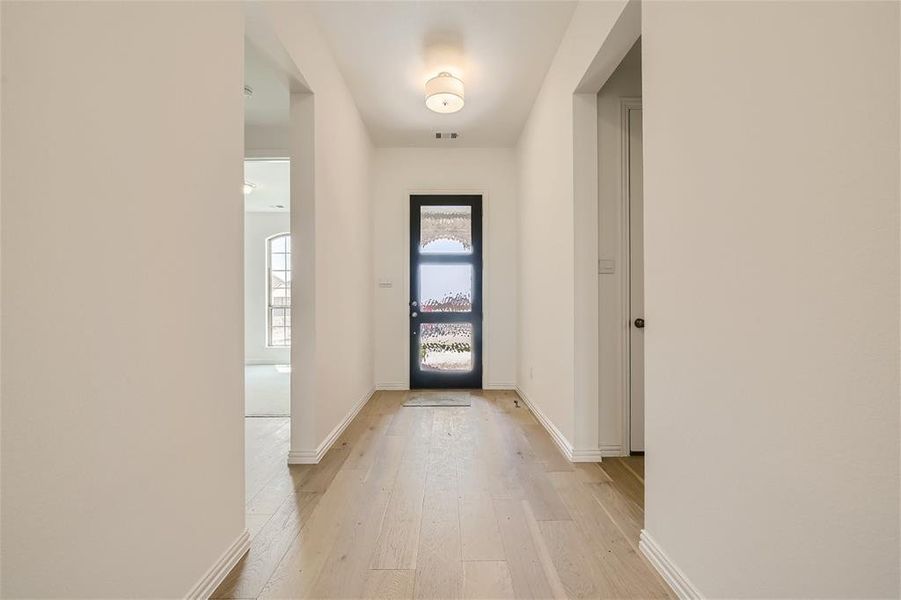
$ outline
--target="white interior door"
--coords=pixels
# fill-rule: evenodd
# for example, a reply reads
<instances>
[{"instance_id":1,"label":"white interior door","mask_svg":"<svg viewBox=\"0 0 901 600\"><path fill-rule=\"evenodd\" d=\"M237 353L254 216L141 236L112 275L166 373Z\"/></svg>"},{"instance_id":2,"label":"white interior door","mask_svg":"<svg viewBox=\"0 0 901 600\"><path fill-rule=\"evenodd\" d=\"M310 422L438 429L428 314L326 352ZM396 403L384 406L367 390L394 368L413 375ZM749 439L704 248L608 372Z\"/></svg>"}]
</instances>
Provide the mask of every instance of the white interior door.
<instances>
[{"instance_id":1,"label":"white interior door","mask_svg":"<svg viewBox=\"0 0 901 600\"><path fill-rule=\"evenodd\" d=\"M629 109L628 165L630 266L630 372L630 452L644 452L644 284L643 265L643 201L642 126L642 111L639 107Z\"/></svg>"}]
</instances>

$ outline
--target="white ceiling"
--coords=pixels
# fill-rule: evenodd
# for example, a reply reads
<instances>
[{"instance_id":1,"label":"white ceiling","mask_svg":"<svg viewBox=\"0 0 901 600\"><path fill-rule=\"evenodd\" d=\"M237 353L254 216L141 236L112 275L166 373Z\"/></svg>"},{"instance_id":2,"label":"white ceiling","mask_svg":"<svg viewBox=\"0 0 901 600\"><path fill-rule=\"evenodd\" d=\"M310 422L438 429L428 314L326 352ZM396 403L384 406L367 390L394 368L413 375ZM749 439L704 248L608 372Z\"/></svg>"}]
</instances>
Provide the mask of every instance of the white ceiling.
<instances>
[{"instance_id":1,"label":"white ceiling","mask_svg":"<svg viewBox=\"0 0 901 600\"><path fill-rule=\"evenodd\" d=\"M565 1L470 2L432 1L341 2L319 1L310 3L376 146L508 146L515 143L573 12L576 3ZM449 71L465 81L465 107L457 113L445 116L428 111L424 102L424 83L440 71ZM461 133L457 141L435 141L435 131Z\"/></svg>"},{"instance_id":2,"label":"white ceiling","mask_svg":"<svg viewBox=\"0 0 901 600\"><path fill-rule=\"evenodd\" d=\"M285 160L246 160L244 170L244 181L255 185L252 193L244 195L246 212L289 212L290 206L290 162Z\"/></svg>"}]
</instances>

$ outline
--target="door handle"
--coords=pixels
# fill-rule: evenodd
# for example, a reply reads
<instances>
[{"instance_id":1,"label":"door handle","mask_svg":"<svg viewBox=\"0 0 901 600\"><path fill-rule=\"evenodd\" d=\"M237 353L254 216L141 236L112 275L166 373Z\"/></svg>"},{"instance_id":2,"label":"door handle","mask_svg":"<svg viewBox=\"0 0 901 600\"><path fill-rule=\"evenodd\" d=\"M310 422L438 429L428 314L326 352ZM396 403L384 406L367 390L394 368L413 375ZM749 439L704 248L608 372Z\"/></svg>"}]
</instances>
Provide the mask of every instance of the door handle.
<instances>
[{"instance_id":1,"label":"door handle","mask_svg":"<svg viewBox=\"0 0 901 600\"><path fill-rule=\"evenodd\" d=\"M642 318L636 318L634 321L634 325L636 328L643 329L645 326L645 320Z\"/></svg>"}]
</instances>

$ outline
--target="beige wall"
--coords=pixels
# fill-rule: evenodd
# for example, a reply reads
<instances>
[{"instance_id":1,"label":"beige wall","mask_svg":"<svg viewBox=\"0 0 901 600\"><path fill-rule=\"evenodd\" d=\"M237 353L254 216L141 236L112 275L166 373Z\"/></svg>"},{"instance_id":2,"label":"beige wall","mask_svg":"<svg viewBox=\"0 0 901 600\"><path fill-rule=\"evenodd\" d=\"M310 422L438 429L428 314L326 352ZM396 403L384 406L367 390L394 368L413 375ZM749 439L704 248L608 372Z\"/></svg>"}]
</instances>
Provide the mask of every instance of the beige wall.
<instances>
[{"instance_id":1,"label":"beige wall","mask_svg":"<svg viewBox=\"0 0 901 600\"><path fill-rule=\"evenodd\" d=\"M705 597L898 597L899 591L899 7L898 3L651 2L644 5L643 36L646 264L647 497L646 529Z\"/></svg>"},{"instance_id":2,"label":"beige wall","mask_svg":"<svg viewBox=\"0 0 901 600\"><path fill-rule=\"evenodd\" d=\"M249 158L275 158L287 156L289 152L289 131L287 125L269 126L246 124L244 129L245 143L245 156Z\"/></svg>"},{"instance_id":3,"label":"beige wall","mask_svg":"<svg viewBox=\"0 0 901 600\"><path fill-rule=\"evenodd\" d=\"M292 226L294 249L294 323L298 325L292 340L292 425L291 460L305 460L373 389L372 346L372 288L370 170L373 148L354 101L308 8L304 3L267 2L264 9L273 29L312 93L292 95ZM295 153L307 153L304 160Z\"/></svg>"},{"instance_id":4,"label":"beige wall","mask_svg":"<svg viewBox=\"0 0 901 600\"><path fill-rule=\"evenodd\" d=\"M239 4L211 3L2 3L2 276L2 578L3 597L184 597L244 529L243 503L242 150L242 14Z\"/></svg>"},{"instance_id":5,"label":"beige wall","mask_svg":"<svg viewBox=\"0 0 901 600\"><path fill-rule=\"evenodd\" d=\"M623 347L629 331L628 318L624 319L623 292L629 265L624 262L623 250L622 134L621 99L641 97L641 46L639 41L629 52L602 88L597 97L598 175L598 258L613 260L615 273L598 275L598 341L599 353L598 370L599 432L600 448L611 455L624 450L623 421Z\"/></svg>"},{"instance_id":6,"label":"beige wall","mask_svg":"<svg viewBox=\"0 0 901 600\"><path fill-rule=\"evenodd\" d=\"M520 292L519 331L519 388L536 410L542 412L573 448L597 460L597 255L597 179L595 90L590 94L574 94L599 53L611 30L626 8L628 2L580 2L542 85L517 146L518 159ZM616 65L630 46L630 42L616 59ZM582 150L594 147L590 156Z\"/></svg>"},{"instance_id":7,"label":"beige wall","mask_svg":"<svg viewBox=\"0 0 901 600\"><path fill-rule=\"evenodd\" d=\"M414 193L483 193L484 276L483 385L487 388L513 389L516 381L517 257L516 163L513 149L460 148L456 149L378 148L375 153L373 172L373 237L375 329L374 352L376 384L382 388L406 388L409 384L409 194ZM377 282L383 280L392 282L392 288L377 288Z\"/></svg>"}]
</instances>

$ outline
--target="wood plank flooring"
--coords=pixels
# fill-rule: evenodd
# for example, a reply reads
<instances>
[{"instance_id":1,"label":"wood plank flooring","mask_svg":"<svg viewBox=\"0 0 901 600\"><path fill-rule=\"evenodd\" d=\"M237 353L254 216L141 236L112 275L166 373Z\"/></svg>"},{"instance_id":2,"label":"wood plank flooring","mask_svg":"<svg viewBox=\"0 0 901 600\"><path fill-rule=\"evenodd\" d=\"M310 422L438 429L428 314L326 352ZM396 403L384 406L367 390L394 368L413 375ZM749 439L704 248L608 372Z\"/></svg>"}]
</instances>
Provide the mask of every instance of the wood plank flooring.
<instances>
[{"instance_id":1,"label":"wood plank flooring","mask_svg":"<svg viewBox=\"0 0 901 600\"><path fill-rule=\"evenodd\" d=\"M638 551L638 535L643 523L643 458L606 459L602 464L571 464L563 458L549 436L513 392L487 391L472 393L472 407L401 407L407 392L377 392L318 465L289 466L285 463L288 447L288 418L247 418L246 423L246 486L247 526L252 536L251 549L212 596L216 598L437 598L673 598L672 593Z\"/></svg>"}]
</instances>

